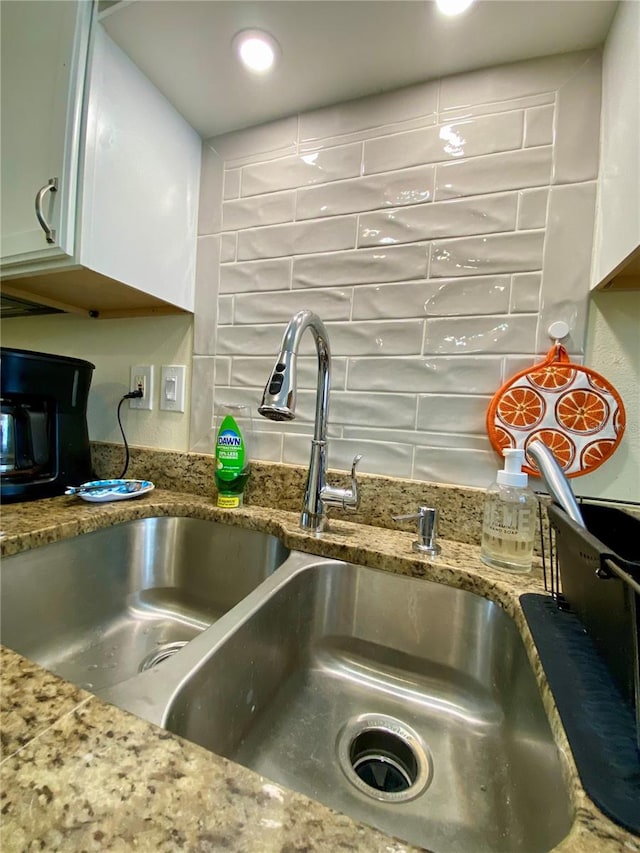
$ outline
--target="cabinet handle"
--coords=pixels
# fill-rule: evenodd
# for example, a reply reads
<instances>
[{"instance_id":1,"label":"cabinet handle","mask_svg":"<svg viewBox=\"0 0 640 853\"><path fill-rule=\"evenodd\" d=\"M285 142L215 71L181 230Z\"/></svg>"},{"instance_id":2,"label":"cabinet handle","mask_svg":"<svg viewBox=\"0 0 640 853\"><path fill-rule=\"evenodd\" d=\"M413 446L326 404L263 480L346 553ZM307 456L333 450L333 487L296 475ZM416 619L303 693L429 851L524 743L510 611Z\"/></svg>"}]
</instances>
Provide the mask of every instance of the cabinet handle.
<instances>
[{"instance_id":1,"label":"cabinet handle","mask_svg":"<svg viewBox=\"0 0 640 853\"><path fill-rule=\"evenodd\" d=\"M58 178L50 178L47 184L42 187L37 193L35 201L35 206L36 216L40 225L45 233L47 243L52 244L56 242L56 234L55 229L51 228L44 216L42 209L44 196L48 192L56 192L58 189Z\"/></svg>"}]
</instances>

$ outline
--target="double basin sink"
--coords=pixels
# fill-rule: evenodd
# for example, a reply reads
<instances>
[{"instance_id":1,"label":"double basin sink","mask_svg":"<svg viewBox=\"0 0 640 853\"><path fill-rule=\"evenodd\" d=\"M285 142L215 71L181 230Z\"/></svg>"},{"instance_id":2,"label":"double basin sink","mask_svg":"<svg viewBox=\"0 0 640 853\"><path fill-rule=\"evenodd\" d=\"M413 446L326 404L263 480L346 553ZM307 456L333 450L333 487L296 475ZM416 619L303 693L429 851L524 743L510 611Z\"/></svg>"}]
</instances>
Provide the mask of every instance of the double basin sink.
<instances>
[{"instance_id":1,"label":"double basin sink","mask_svg":"<svg viewBox=\"0 0 640 853\"><path fill-rule=\"evenodd\" d=\"M2 642L42 666L149 721L400 839L442 853L549 851L569 832L574 817L557 749L541 701L536 680L515 622L496 604L466 591L343 562L290 551L275 536L209 521L176 517L136 520L9 557L2 562Z\"/></svg>"}]
</instances>

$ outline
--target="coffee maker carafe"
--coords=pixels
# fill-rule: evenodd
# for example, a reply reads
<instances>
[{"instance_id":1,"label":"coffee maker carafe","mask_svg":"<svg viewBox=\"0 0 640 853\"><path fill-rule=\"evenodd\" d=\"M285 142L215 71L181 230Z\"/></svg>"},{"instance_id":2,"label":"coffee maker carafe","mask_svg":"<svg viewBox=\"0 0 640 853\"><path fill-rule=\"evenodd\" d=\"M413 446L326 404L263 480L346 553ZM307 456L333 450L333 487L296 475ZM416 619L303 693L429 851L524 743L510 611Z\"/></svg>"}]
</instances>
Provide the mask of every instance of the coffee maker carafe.
<instances>
[{"instance_id":1,"label":"coffee maker carafe","mask_svg":"<svg viewBox=\"0 0 640 853\"><path fill-rule=\"evenodd\" d=\"M1 347L0 352L0 485L2 501L28 500L62 494L67 485L77 485L90 479L92 474L86 414L88 394L94 365L87 361L56 355Z\"/></svg>"}]
</instances>

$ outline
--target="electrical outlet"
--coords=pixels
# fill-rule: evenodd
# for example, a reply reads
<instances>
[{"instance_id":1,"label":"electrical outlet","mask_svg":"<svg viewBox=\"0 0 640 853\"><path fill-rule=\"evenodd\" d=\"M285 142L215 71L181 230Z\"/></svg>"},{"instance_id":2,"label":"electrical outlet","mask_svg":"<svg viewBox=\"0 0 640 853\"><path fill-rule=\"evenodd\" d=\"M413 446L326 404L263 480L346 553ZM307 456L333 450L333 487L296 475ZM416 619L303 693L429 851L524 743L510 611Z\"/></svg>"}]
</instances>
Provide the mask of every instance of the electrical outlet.
<instances>
[{"instance_id":1,"label":"electrical outlet","mask_svg":"<svg viewBox=\"0 0 640 853\"><path fill-rule=\"evenodd\" d=\"M134 398L129 400L129 404L130 408L135 409L151 410L153 407L152 401L153 397L153 381L154 373L153 366L131 366L130 391L141 389L144 395L140 398Z\"/></svg>"}]
</instances>

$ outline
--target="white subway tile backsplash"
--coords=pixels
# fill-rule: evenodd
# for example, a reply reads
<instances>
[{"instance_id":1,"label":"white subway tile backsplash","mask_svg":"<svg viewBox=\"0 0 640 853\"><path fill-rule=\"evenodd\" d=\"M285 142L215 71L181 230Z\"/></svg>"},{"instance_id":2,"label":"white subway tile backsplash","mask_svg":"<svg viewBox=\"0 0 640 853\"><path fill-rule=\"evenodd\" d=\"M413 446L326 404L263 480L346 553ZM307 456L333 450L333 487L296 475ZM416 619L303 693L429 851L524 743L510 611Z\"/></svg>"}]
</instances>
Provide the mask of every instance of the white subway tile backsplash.
<instances>
[{"instance_id":1,"label":"white subway tile backsplash","mask_svg":"<svg viewBox=\"0 0 640 853\"><path fill-rule=\"evenodd\" d=\"M241 192L243 196L255 195L279 190L296 188L354 177L360 174L362 155L362 146L359 142L347 145L329 148L293 156L267 163L260 163L243 168Z\"/></svg>"},{"instance_id":2,"label":"white subway tile backsplash","mask_svg":"<svg viewBox=\"0 0 640 853\"><path fill-rule=\"evenodd\" d=\"M294 219L295 203L295 191L286 191L259 196L225 201L223 205L222 216L222 226L225 231L241 229L278 223L289 222Z\"/></svg>"},{"instance_id":3,"label":"white subway tile backsplash","mask_svg":"<svg viewBox=\"0 0 640 853\"><path fill-rule=\"evenodd\" d=\"M428 245L407 245L395 247L386 247L368 250L359 249L355 251L335 252L294 259L293 270L293 288L354 285L379 282L387 282L423 278L427 276Z\"/></svg>"},{"instance_id":4,"label":"white subway tile backsplash","mask_svg":"<svg viewBox=\"0 0 640 853\"><path fill-rule=\"evenodd\" d=\"M524 143L525 147L549 145L553 142L554 105L547 105L533 108L526 111L525 116L525 132Z\"/></svg>"},{"instance_id":5,"label":"white subway tile backsplash","mask_svg":"<svg viewBox=\"0 0 640 853\"><path fill-rule=\"evenodd\" d=\"M393 444L358 440L332 439L328 445L328 464L330 469L349 471L356 453L364 455L357 469L363 473L384 474L401 477L410 477L413 449L410 445ZM285 435L284 442L283 461L291 464L308 465L310 452L310 440L302 436L292 435ZM330 481L335 482L332 475ZM345 480L344 486L349 485Z\"/></svg>"},{"instance_id":6,"label":"white subway tile backsplash","mask_svg":"<svg viewBox=\"0 0 640 853\"><path fill-rule=\"evenodd\" d=\"M517 210L517 194L511 193L401 208L360 216L358 246L363 247L382 246L447 237L509 231L515 229Z\"/></svg>"},{"instance_id":7,"label":"white subway tile backsplash","mask_svg":"<svg viewBox=\"0 0 640 853\"><path fill-rule=\"evenodd\" d=\"M581 352L587 301L598 145L600 55L588 51L482 70L334 106L207 141L210 160L203 167L201 226L215 234L220 254L220 282L209 274L214 243L201 245L195 332L194 386L191 428L193 448L213 452L213 375L217 397L257 407L280 347L287 320L300 309L314 310L326 323L333 355L329 464L348 470L355 453L365 453L361 470L484 487L494 479L499 463L486 434L484 418L491 396L512 373L539 360L551 345L545 329L553 319L571 323L570 352ZM316 400L317 358L312 334L304 334L300 345L297 420L280 425L255 416L255 457L308 464Z\"/></svg>"},{"instance_id":8,"label":"white subway tile backsplash","mask_svg":"<svg viewBox=\"0 0 640 853\"><path fill-rule=\"evenodd\" d=\"M507 312L509 305L510 277L498 276L460 278L371 286L362 286L354 289L352 319L374 319L378 317L401 318L454 315L489 314Z\"/></svg>"},{"instance_id":9,"label":"white subway tile backsplash","mask_svg":"<svg viewBox=\"0 0 640 853\"><path fill-rule=\"evenodd\" d=\"M596 186L595 182L553 187L550 192L547 232L544 253L541 317L538 342L538 352L548 346L547 329L551 322L563 320L569 324L570 336L564 343L567 348L579 353L583 352L587 315L593 239Z\"/></svg>"},{"instance_id":10,"label":"white subway tile backsplash","mask_svg":"<svg viewBox=\"0 0 640 853\"><path fill-rule=\"evenodd\" d=\"M564 54L519 62L451 76L441 80L439 109L443 110L466 107L476 104L488 104L556 90L566 82L581 66L594 51L585 51L577 53Z\"/></svg>"},{"instance_id":11,"label":"white subway tile backsplash","mask_svg":"<svg viewBox=\"0 0 640 853\"><path fill-rule=\"evenodd\" d=\"M221 263L228 263L236 260L237 240L237 235L234 233L223 233L221 236Z\"/></svg>"},{"instance_id":12,"label":"white subway tile backsplash","mask_svg":"<svg viewBox=\"0 0 640 853\"><path fill-rule=\"evenodd\" d=\"M224 188L223 199L226 200L238 198L240 195L241 169L230 169L226 168L224 175Z\"/></svg>"},{"instance_id":13,"label":"white subway tile backsplash","mask_svg":"<svg viewBox=\"0 0 640 853\"><path fill-rule=\"evenodd\" d=\"M224 265L221 269L221 278L220 289L221 293L257 292L275 290L284 290L290 288L291 276L291 260L287 258L279 258Z\"/></svg>"},{"instance_id":14,"label":"white subway tile backsplash","mask_svg":"<svg viewBox=\"0 0 640 853\"><path fill-rule=\"evenodd\" d=\"M307 143L361 131L374 129L420 117L424 124L435 123L435 115L437 104L438 82L430 82L407 87L393 92L357 99L306 113L300 116L299 139L300 143Z\"/></svg>"},{"instance_id":15,"label":"white subway tile backsplash","mask_svg":"<svg viewBox=\"0 0 640 853\"><path fill-rule=\"evenodd\" d=\"M454 389L458 394L490 394L500 386L502 373L502 359L498 357L474 356L470 358L462 356L444 357L433 357L393 358L353 358L349 360L347 382L347 389L365 391L369 389L373 391L412 392L420 394L433 394L450 392ZM447 428L451 431L458 431L456 424L452 423Z\"/></svg>"},{"instance_id":16,"label":"white subway tile backsplash","mask_svg":"<svg viewBox=\"0 0 640 853\"><path fill-rule=\"evenodd\" d=\"M596 180L598 173L600 144L599 135L594 129L599 128L601 105L601 58L598 52L588 57L577 73L561 87L558 93L555 121L555 135L553 184L560 184Z\"/></svg>"},{"instance_id":17,"label":"white subway tile backsplash","mask_svg":"<svg viewBox=\"0 0 640 853\"><path fill-rule=\"evenodd\" d=\"M487 488L495 481L496 472L502 467L500 457L492 450L472 450L453 448L439 448L424 447L415 449L413 472L413 478L430 482L437 482Z\"/></svg>"},{"instance_id":18,"label":"white subway tile backsplash","mask_svg":"<svg viewBox=\"0 0 640 853\"><path fill-rule=\"evenodd\" d=\"M205 142L202 146L198 222L198 235L207 235L219 233L221 226L221 198L224 175L224 160Z\"/></svg>"},{"instance_id":19,"label":"white subway tile backsplash","mask_svg":"<svg viewBox=\"0 0 640 853\"><path fill-rule=\"evenodd\" d=\"M267 160L273 157L281 157L285 154L295 152L297 143L298 123L297 117L294 116L262 125L217 136L207 140L208 144L215 149L226 162L228 167L258 160Z\"/></svg>"},{"instance_id":20,"label":"white subway tile backsplash","mask_svg":"<svg viewBox=\"0 0 640 853\"><path fill-rule=\"evenodd\" d=\"M507 315L478 317L430 319L426 321L424 353L450 355L459 353L465 355L476 353L488 354L493 353L525 353L534 352L537 321L537 317L529 315Z\"/></svg>"},{"instance_id":21,"label":"white subway tile backsplash","mask_svg":"<svg viewBox=\"0 0 640 853\"><path fill-rule=\"evenodd\" d=\"M297 196L296 219L305 219L372 210L395 206L420 204L431 201L433 197L434 167L430 165L404 170L348 180L298 190Z\"/></svg>"},{"instance_id":22,"label":"white subway tile backsplash","mask_svg":"<svg viewBox=\"0 0 640 853\"><path fill-rule=\"evenodd\" d=\"M426 164L520 148L523 134L523 112L510 112L494 116L480 117L428 128L406 132L364 142L364 175Z\"/></svg>"},{"instance_id":23,"label":"white subway tile backsplash","mask_svg":"<svg viewBox=\"0 0 640 853\"><path fill-rule=\"evenodd\" d=\"M217 234L197 237L196 278L194 315L194 329L193 352L198 355L215 355L216 349L216 330L218 306L220 268L220 238Z\"/></svg>"},{"instance_id":24,"label":"white subway tile backsplash","mask_svg":"<svg viewBox=\"0 0 640 853\"><path fill-rule=\"evenodd\" d=\"M510 313L532 312L538 312L540 304L541 273L536 272L532 273L526 273L514 274L511 288Z\"/></svg>"},{"instance_id":25,"label":"white subway tile backsplash","mask_svg":"<svg viewBox=\"0 0 640 853\"><path fill-rule=\"evenodd\" d=\"M314 311L324 320L349 320L351 311L351 291L333 288L322 290L301 290L284 292L262 293L257 296L253 294L235 295L235 307L234 322L240 324L263 323L282 323L283 327L296 312L306 309Z\"/></svg>"},{"instance_id":26,"label":"white subway tile backsplash","mask_svg":"<svg viewBox=\"0 0 640 853\"><path fill-rule=\"evenodd\" d=\"M547 205L549 193L547 188L520 191L519 196L518 221L517 226L519 230L527 230L543 228L546 224L547 210Z\"/></svg>"},{"instance_id":27,"label":"white subway tile backsplash","mask_svg":"<svg viewBox=\"0 0 640 853\"><path fill-rule=\"evenodd\" d=\"M439 433L450 431L461 433L482 434L486 431L485 419L491 396L472 396L453 393L451 394L432 394L418 397L418 408L417 429ZM454 385L451 390L456 390Z\"/></svg>"},{"instance_id":28,"label":"white subway tile backsplash","mask_svg":"<svg viewBox=\"0 0 640 853\"><path fill-rule=\"evenodd\" d=\"M535 186L545 186L550 183L552 163L552 146L548 146L496 154L451 163L439 164L436 168L435 200L437 200L517 189Z\"/></svg>"},{"instance_id":29,"label":"white subway tile backsplash","mask_svg":"<svg viewBox=\"0 0 640 853\"><path fill-rule=\"evenodd\" d=\"M223 384L238 386L264 387L270 376L274 366L275 353L270 357L235 356L230 360L230 379ZM297 370L298 388L309 390L317 389L318 371L317 355L306 357L299 357L297 361ZM347 364L346 358L337 358L332 356L331 367L331 389L336 390L344 390ZM284 323L280 332L284 334L285 327Z\"/></svg>"},{"instance_id":30,"label":"white subway tile backsplash","mask_svg":"<svg viewBox=\"0 0 640 853\"><path fill-rule=\"evenodd\" d=\"M321 251L333 251L355 247L357 218L353 216L345 216L307 222L269 226L242 231L238 235L238 260L250 260L300 254L308 254Z\"/></svg>"},{"instance_id":31,"label":"white subway tile backsplash","mask_svg":"<svg viewBox=\"0 0 640 853\"><path fill-rule=\"evenodd\" d=\"M487 274L538 270L542 268L542 256L544 241L544 232L531 231L508 234L491 235L483 237L471 237L438 241L433 244L430 273L432 277L449 277L458 275Z\"/></svg>"}]
</instances>

